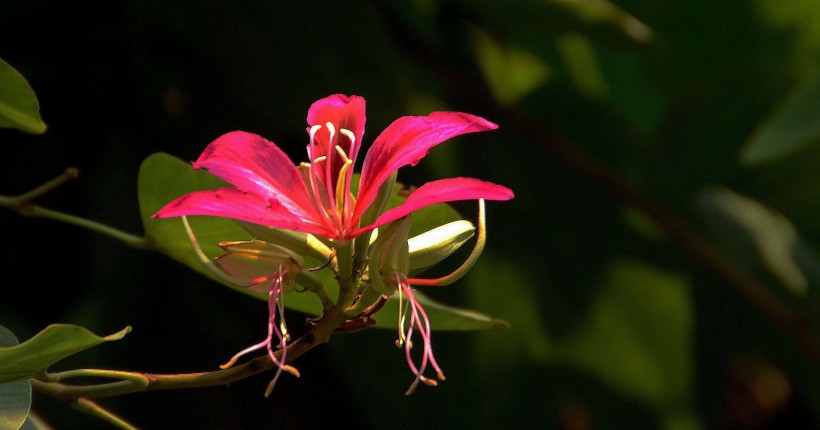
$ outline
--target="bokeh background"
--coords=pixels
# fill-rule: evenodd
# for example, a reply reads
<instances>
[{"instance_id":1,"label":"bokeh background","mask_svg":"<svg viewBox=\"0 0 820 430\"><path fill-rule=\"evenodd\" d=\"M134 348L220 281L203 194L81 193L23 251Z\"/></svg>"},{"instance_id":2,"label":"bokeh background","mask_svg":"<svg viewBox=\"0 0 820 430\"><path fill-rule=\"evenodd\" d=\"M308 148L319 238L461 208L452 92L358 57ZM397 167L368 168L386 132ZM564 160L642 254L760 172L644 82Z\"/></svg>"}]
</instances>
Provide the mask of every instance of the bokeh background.
<instances>
[{"instance_id":1,"label":"bokeh background","mask_svg":"<svg viewBox=\"0 0 820 430\"><path fill-rule=\"evenodd\" d=\"M364 429L424 428L685 429L818 428L820 413L820 265L814 250L820 242L820 145L816 145L820 90L811 83L820 62L820 3L813 0L661 1L621 0L183 1L56 2L33 0L1 0L0 5L0 56L26 76L39 99L48 131L40 136L1 129L0 195L20 194L74 166L82 175L37 203L139 234L141 227L136 191L139 163L158 150L192 161L212 139L232 129L258 133L278 143L297 161L304 157L306 113L311 102L333 93L358 94L368 99L366 145L397 116L449 109L477 114L500 124L498 131L461 137L438 147L418 166L400 171L400 181L417 186L431 179L460 175L478 177L511 187L517 194L513 201L489 204L489 246L466 280L428 294L451 305L477 309L510 322L510 328L479 332L436 332L434 350L449 380L404 397L411 376L390 332L377 329L336 337L297 360L303 378L282 377L270 399L262 396L268 378L262 376L215 388L141 394L103 400L103 404L145 429L309 429L343 425ZM59 363L58 368L101 367L168 373L211 369L264 335L265 304L229 290L159 254L130 249L113 239L52 221L26 218L2 209L4 259L0 321L23 341L54 321L81 324L102 336L132 324L134 330L124 340L102 345ZM110 428L103 423L35 394L34 410L57 429ZM474 205L455 205L467 219L474 218ZM289 313L290 327L300 327L305 316Z\"/></svg>"}]
</instances>

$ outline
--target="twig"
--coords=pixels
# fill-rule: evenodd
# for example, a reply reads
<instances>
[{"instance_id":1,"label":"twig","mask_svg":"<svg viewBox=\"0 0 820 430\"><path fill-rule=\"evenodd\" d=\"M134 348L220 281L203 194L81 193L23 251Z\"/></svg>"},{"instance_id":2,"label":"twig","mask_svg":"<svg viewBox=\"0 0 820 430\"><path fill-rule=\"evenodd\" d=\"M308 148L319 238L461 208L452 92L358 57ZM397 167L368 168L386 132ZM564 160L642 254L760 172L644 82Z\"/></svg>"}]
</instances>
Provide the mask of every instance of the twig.
<instances>
[{"instance_id":1,"label":"twig","mask_svg":"<svg viewBox=\"0 0 820 430\"><path fill-rule=\"evenodd\" d=\"M0 207L5 207L14 210L23 216L45 218L54 220L81 227L116 239L131 247L139 249L147 249L152 247L151 241L145 237L134 235L94 221L39 206L31 203L34 200L79 176L79 171L75 168L68 168L63 174L25 193L15 196L0 196Z\"/></svg>"}]
</instances>

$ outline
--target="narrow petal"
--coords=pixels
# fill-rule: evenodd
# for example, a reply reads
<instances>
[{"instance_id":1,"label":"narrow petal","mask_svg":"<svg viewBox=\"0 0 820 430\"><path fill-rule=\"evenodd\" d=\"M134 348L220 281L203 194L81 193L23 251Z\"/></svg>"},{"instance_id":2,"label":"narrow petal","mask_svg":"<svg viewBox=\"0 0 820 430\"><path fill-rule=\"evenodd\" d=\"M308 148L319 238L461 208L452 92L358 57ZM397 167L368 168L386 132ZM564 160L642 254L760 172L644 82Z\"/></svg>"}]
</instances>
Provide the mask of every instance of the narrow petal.
<instances>
[{"instance_id":1,"label":"narrow petal","mask_svg":"<svg viewBox=\"0 0 820 430\"><path fill-rule=\"evenodd\" d=\"M321 226L314 224L311 219L301 218L273 199L267 200L255 194L228 188L223 189L198 191L181 196L160 209L152 218L163 218L198 215L223 217L279 228L293 230L320 235L328 234Z\"/></svg>"},{"instance_id":2,"label":"narrow petal","mask_svg":"<svg viewBox=\"0 0 820 430\"><path fill-rule=\"evenodd\" d=\"M364 161L356 207L353 220L357 221L362 214L376 197L379 187L393 172L406 165L415 165L428 153L429 149L453 137L468 133L496 129L497 125L482 118L469 114L454 112L434 112L427 116L408 116L400 118L392 123L382 132L368 151Z\"/></svg>"},{"instance_id":3,"label":"narrow petal","mask_svg":"<svg viewBox=\"0 0 820 430\"><path fill-rule=\"evenodd\" d=\"M340 94L335 94L312 103L308 113L307 120L308 126L319 125L323 126L328 122L332 123L337 130L342 129L350 130L356 138L352 146L341 147L351 160L355 160L363 137L366 119L365 110L365 99L358 96L348 96ZM310 148L311 162L317 157L328 154L327 141L324 134L316 136L325 139L319 139L316 149ZM347 144L347 139L340 139Z\"/></svg>"},{"instance_id":4,"label":"narrow petal","mask_svg":"<svg viewBox=\"0 0 820 430\"><path fill-rule=\"evenodd\" d=\"M303 217L314 219L315 212L301 177L295 165L283 151L273 143L255 134L239 131L235 131L223 135L212 142L205 150L194 164L194 168L203 169L235 186L237 189L255 194L265 199L276 199L291 212L298 214Z\"/></svg>"},{"instance_id":5,"label":"narrow petal","mask_svg":"<svg viewBox=\"0 0 820 430\"><path fill-rule=\"evenodd\" d=\"M486 200L508 200L514 197L512 190L500 185L472 178L448 178L427 183L410 194L404 203L383 213L373 224L354 231L351 236L358 235L395 220L424 207L439 203L463 200L476 200L482 198Z\"/></svg>"}]
</instances>

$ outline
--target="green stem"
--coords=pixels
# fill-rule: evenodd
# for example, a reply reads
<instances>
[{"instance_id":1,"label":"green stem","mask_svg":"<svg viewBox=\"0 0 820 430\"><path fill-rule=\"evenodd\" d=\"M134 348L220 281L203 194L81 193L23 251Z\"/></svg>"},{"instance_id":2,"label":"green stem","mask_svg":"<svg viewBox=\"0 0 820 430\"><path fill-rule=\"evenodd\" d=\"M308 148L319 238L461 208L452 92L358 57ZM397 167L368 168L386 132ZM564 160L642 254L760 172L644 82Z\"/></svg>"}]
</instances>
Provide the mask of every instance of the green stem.
<instances>
[{"instance_id":1,"label":"green stem","mask_svg":"<svg viewBox=\"0 0 820 430\"><path fill-rule=\"evenodd\" d=\"M152 246L151 241L144 237L138 236L83 218L35 205L31 201L53 190L79 175L79 171L74 168L69 168L61 175L27 192L14 197L0 196L0 207L6 207L13 210L24 216L46 218L78 226L113 238L131 247L139 249L146 249Z\"/></svg>"},{"instance_id":2,"label":"green stem","mask_svg":"<svg viewBox=\"0 0 820 430\"><path fill-rule=\"evenodd\" d=\"M109 383L77 386L31 378L32 387L38 391L54 397L66 400L108 397L146 391L193 388L225 385L260 373L275 367L270 358L266 355L228 369L207 372L180 374L157 374L124 372L115 376L123 380ZM333 333L347 318L345 311L352 303L356 291L352 284L351 271L345 272L345 267L351 268L351 248L348 244L341 244L338 256L346 257L347 264L338 264L343 269L339 272L348 274L339 278L340 289L338 300L308 332L288 346L288 363L292 361L319 344L327 342ZM113 375L118 371L96 370L103 373L95 376ZM131 373L126 379L124 373ZM281 350L276 353L281 357Z\"/></svg>"},{"instance_id":3,"label":"green stem","mask_svg":"<svg viewBox=\"0 0 820 430\"><path fill-rule=\"evenodd\" d=\"M318 296L322 303L323 309L325 312L333 307L334 303L322 281L314 275L305 271L301 271L296 280L297 284L304 286L309 291Z\"/></svg>"},{"instance_id":4,"label":"green stem","mask_svg":"<svg viewBox=\"0 0 820 430\"><path fill-rule=\"evenodd\" d=\"M92 377L116 379L127 380L146 387L150 384L150 380L143 374L134 372L100 369L76 369L73 370L55 373L48 373L45 378L49 381L60 381L66 379L80 377Z\"/></svg>"},{"instance_id":5,"label":"green stem","mask_svg":"<svg viewBox=\"0 0 820 430\"><path fill-rule=\"evenodd\" d=\"M135 430L138 428L94 402L84 398L80 398L71 403L72 408L82 412L96 417L108 422L121 429L128 430Z\"/></svg>"},{"instance_id":6,"label":"green stem","mask_svg":"<svg viewBox=\"0 0 820 430\"><path fill-rule=\"evenodd\" d=\"M17 210L22 215L33 217L40 217L54 220L77 226L108 236L121 242L130 247L138 249L150 249L153 243L145 237L131 234L97 222L83 218L53 210L48 209L35 205L27 205ZM0 206L2 205L2 201L0 201Z\"/></svg>"},{"instance_id":7,"label":"green stem","mask_svg":"<svg viewBox=\"0 0 820 430\"><path fill-rule=\"evenodd\" d=\"M337 276L341 286L342 281L344 281L348 284L351 284L353 273L353 247L351 241L334 243L336 251L336 258L335 256Z\"/></svg>"}]
</instances>

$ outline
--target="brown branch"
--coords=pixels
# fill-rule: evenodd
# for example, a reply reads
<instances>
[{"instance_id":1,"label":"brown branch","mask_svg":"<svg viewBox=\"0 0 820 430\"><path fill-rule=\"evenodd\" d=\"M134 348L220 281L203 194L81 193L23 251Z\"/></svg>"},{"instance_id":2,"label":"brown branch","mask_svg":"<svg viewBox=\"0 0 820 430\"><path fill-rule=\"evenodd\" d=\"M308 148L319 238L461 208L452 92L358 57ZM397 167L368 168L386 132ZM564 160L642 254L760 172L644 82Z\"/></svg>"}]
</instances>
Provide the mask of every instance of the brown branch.
<instances>
[{"instance_id":1,"label":"brown branch","mask_svg":"<svg viewBox=\"0 0 820 430\"><path fill-rule=\"evenodd\" d=\"M773 294L766 285L748 274L719 252L708 239L688 222L647 195L634 188L617 174L578 145L553 130L540 119L519 108L500 105L483 82L454 63L451 58L427 45L412 32L383 0L375 0L378 9L396 43L414 58L430 69L459 96L475 104L494 120L511 127L530 140L539 144L546 151L562 161L579 175L623 203L638 210L654 222L670 241L695 260L712 272L756 309L790 334L816 364L820 365L820 338L812 326L810 320Z\"/></svg>"}]
</instances>

